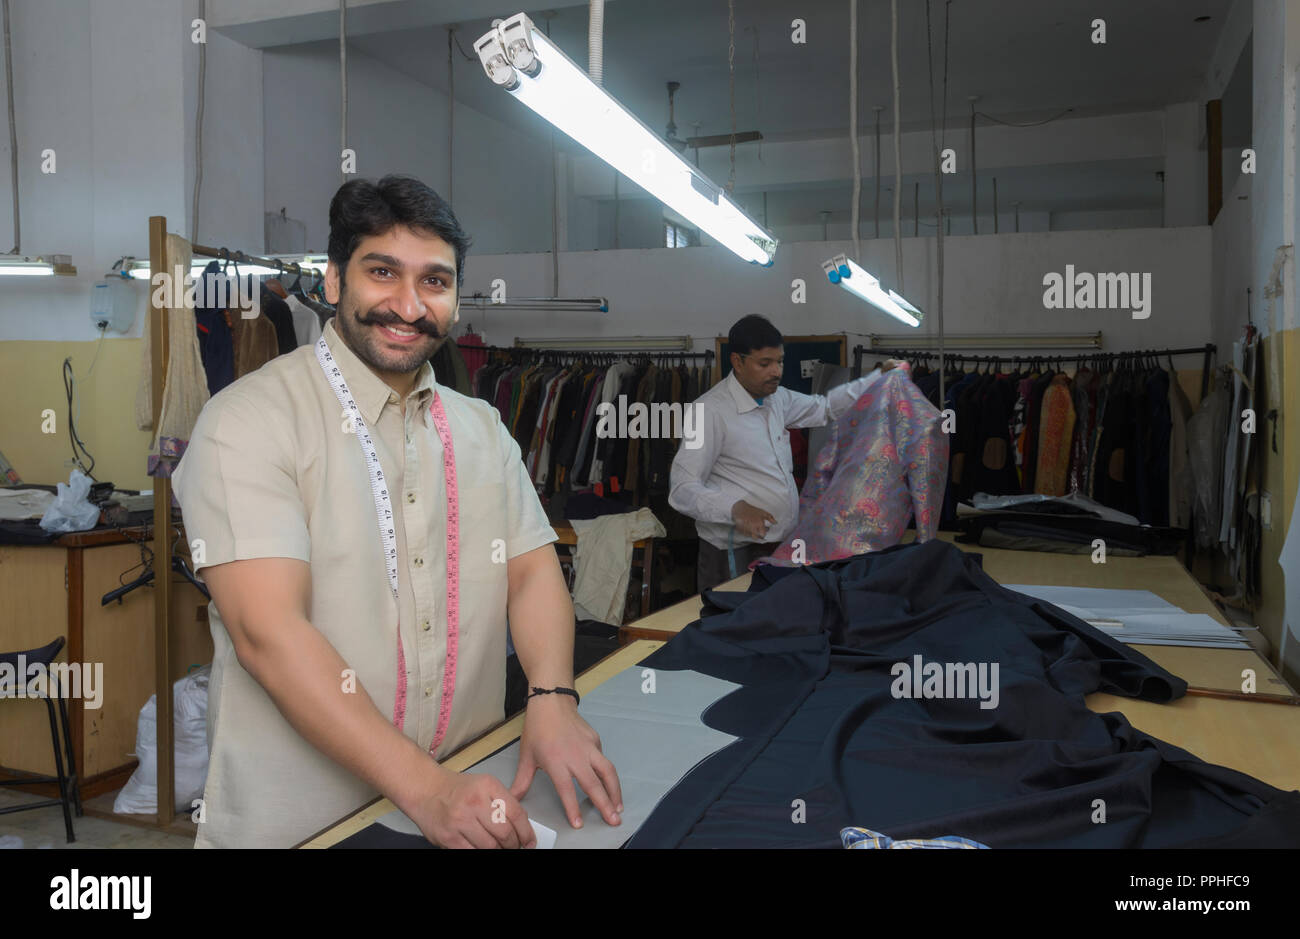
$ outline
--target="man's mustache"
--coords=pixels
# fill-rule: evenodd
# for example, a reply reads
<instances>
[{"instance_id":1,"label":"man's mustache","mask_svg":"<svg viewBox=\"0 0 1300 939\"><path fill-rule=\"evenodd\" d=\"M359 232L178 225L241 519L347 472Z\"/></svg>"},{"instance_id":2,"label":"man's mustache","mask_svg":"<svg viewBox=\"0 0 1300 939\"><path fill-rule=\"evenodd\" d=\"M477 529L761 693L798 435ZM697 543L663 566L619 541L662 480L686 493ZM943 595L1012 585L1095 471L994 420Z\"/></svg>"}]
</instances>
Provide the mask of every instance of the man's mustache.
<instances>
[{"instance_id":1,"label":"man's mustache","mask_svg":"<svg viewBox=\"0 0 1300 939\"><path fill-rule=\"evenodd\" d=\"M410 323L391 311L373 311L367 314L358 316L358 323L369 325L394 326L404 328L413 329L435 338L444 338L443 334L439 331L436 323L431 320L421 320L414 323Z\"/></svg>"}]
</instances>

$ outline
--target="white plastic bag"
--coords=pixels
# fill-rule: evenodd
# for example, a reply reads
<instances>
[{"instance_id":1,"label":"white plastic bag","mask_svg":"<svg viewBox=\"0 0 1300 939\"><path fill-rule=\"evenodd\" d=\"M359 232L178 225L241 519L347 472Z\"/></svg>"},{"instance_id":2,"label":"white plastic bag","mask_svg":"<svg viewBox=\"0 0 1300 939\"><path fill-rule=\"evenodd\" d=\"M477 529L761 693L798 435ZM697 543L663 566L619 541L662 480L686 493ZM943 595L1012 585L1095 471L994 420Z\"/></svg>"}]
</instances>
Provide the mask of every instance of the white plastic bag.
<instances>
[{"instance_id":1,"label":"white plastic bag","mask_svg":"<svg viewBox=\"0 0 1300 939\"><path fill-rule=\"evenodd\" d=\"M88 530L96 526L101 510L87 500L92 481L79 469L71 471L69 483L58 483L56 497L40 520L40 527L46 531L64 533Z\"/></svg>"},{"instance_id":2,"label":"white plastic bag","mask_svg":"<svg viewBox=\"0 0 1300 939\"><path fill-rule=\"evenodd\" d=\"M206 724L209 666L203 666L176 682L173 687L174 717L174 792L177 810L188 811L193 808L193 802L202 797L208 768L208 753ZM138 724L136 749L139 765L115 799L114 812L126 814L154 814L157 810L157 741L156 696L152 696L141 709Z\"/></svg>"}]
</instances>

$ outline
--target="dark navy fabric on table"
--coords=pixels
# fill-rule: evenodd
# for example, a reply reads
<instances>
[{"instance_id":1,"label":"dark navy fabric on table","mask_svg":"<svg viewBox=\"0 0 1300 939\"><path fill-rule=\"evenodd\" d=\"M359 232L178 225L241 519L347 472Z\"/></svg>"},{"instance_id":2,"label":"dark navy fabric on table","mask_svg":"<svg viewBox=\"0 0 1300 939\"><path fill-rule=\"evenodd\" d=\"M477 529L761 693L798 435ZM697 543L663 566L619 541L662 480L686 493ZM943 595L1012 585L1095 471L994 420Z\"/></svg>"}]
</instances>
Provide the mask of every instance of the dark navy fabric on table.
<instances>
[{"instance_id":1,"label":"dark navy fabric on table","mask_svg":"<svg viewBox=\"0 0 1300 939\"><path fill-rule=\"evenodd\" d=\"M839 847L842 827L864 826L898 839L962 836L993 847L1292 847L1300 845L1300 793L1283 791L1143 734L1118 713L1094 714L1083 703L1087 693L1104 692L1166 704L1184 695L1187 684L1141 654L1048 603L1002 588L981 570L980 559L939 540L802 568L759 567L748 593L707 592L703 617L642 663L645 668L697 670L744 686L712 706L703 717L707 725L742 738L703 762L676 784L627 847ZM979 697L894 698L895 663L914 665L919 654L922 663L998 663L998 706L981 709Z\"/></svg>"}]
</instances>

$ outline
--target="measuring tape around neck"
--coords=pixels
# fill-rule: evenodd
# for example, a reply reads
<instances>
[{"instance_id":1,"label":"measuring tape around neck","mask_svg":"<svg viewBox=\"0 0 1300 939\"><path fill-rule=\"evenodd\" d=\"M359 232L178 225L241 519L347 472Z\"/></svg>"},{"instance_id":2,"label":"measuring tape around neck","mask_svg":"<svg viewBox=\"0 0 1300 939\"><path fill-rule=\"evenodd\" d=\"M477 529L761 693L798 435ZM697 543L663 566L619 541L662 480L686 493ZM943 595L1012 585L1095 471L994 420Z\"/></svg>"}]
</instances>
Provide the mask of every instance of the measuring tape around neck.
<instances>
[{"instance_id":1,"label":"measuring tape around neck","mask_svg":"<svg viewBox=\"0 0 1300 939\"><path fill-rule=\"evenodd\" d=\"M407 678L400 628L400 601L398 593L397 542L391 499L375 445L359 409L323 336L315 345L316 357L331 387L354 428L366 464L390 589L399 611L397 643L397 677L393 722L399 730L403 729L406 708ZM429 749L434 754L445 737L449 722L455 686L459 626L459 512L457 480L453 444L449 423L439 395L435 391L430 411L442 448L447 503L446 554L448 631L442 691L435 734Z\"/></svg>"}]
</instances>

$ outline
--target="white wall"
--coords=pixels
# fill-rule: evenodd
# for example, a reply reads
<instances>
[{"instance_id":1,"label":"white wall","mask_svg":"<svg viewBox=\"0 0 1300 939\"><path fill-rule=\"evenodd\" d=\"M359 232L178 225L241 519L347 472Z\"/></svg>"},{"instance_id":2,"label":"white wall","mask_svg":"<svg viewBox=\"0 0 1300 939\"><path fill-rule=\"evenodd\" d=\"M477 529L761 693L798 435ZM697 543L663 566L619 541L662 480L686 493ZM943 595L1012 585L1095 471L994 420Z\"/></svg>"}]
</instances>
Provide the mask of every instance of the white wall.
<instances>
[{"instance_id":1,"label":"white wall","mask_svg":"<svg viewBox=\"0 0 1300 939\"><path fill-rule=\"evenodd\" d=\"M70 253L79 273L75 278L7 278L0 286L0 340L91 340L99 337L88 317L91 287L122 255L148 256L148 216L166 215L170 230L189 236L194 106L196 90L188 76L197 74L197 48L190 41L189 23L198 4L177 5L173 0L116 0L111 4L86 0L13 0L11 7L24 253ZM209 33L208 90L201 236L219 243L258 247L261 236L261 55ZM0 251L11 248L12 200L8 185L0 186ZM57 173L41 174L39 153L49 147L56 151ZM138 313L128 336L140 336L147 290L140 284ZM9 167L8 137L0 134L0 166Z\"/></svg>"},{"instance_id":2,"label":"white wall","mask_svg":"<svg viewBox=\"0 0 1300 939\"><path fill-rule=\"evenodd\" d=\"M339 78L337 43L324 42L265 51L265 199L268 212L285 207L289 217L305 221L309 249L323 252L328 239L328 204L341 182L339 127ZM454 188L449 198L462 224L475 236L475 250L508 253L551 244L550 152L548 144L521 135L461 104L455 110ZM410 174L420 179L446 197L448 178L448 103L445 95L360 53L348 55L348 144L357 154L357 176L374 179L388 173Z\"/></svg>"},{"instance_id":3,"label":"white wall","mask_svg":"<svg viewBox=\"0 0 1300 939\"><path fill-rule=\"evenodd\" d=\"M1211 340L1210 228L957 236L945 240L945 333L1090 333L1101 330L1106 350L1195 346ZM495 344L510 345L516 337L560 336L692 335L701 339L725 333L738 317L754 311L769 316L784 333L903 333L905 328L828 283L820 265L827 257L852 250L850 242L797 243L780 246L773 268L765 269L744 263L722 247L576 252L561 254L561 293L570 296L605 295L611 302L610 314L513 313L464 309L461 316ZM1049 272L1064 273L1067 263L1080 272L1151 272L1153 309L1149 320L1132 320L1130 312L1044 310L1042 277ZM544 295L550 283L550 256L545 254L486 256L471 254L466 265L465 292L486 291L493 278L504 278L509 296ZM934 239L908 239L904 244L904 295L923 309L934 310ZM888 277L895 265L892 240L864 241L864 267ZM791 303L791 280L797 277L807 282L807 304Z\"/></svg>"}]
</instances>

